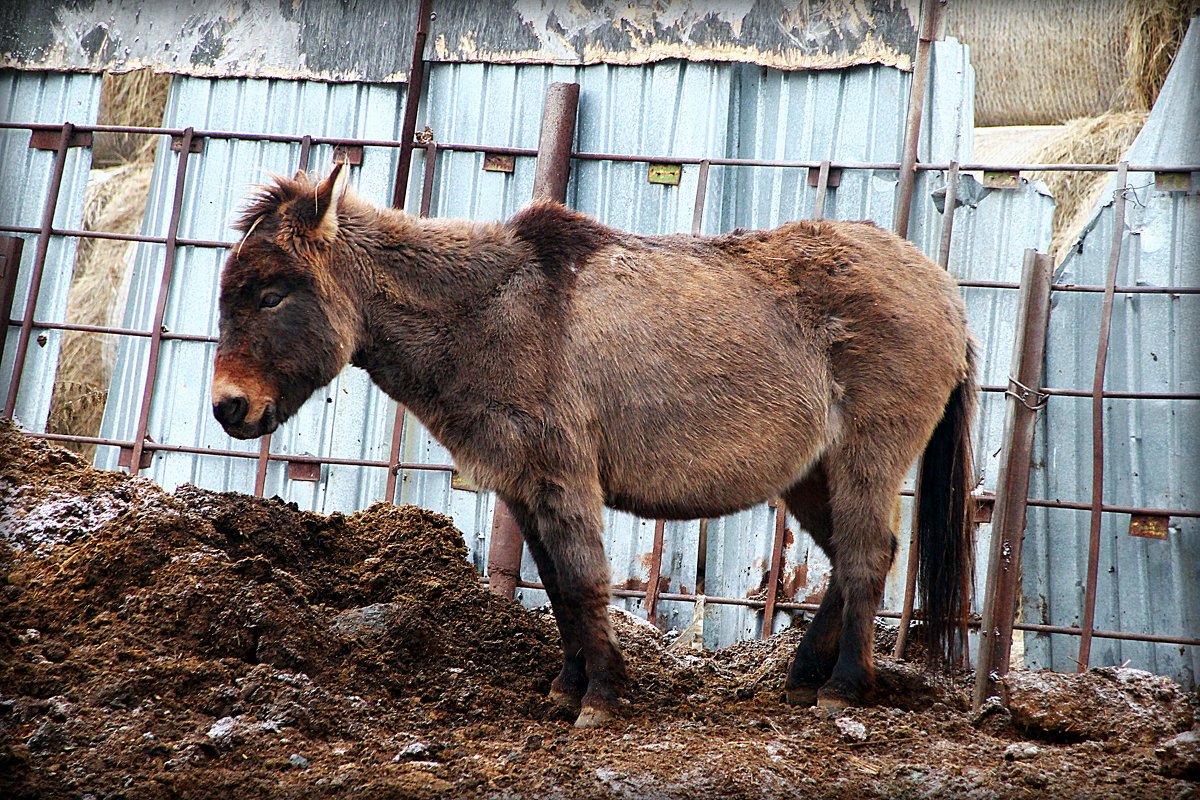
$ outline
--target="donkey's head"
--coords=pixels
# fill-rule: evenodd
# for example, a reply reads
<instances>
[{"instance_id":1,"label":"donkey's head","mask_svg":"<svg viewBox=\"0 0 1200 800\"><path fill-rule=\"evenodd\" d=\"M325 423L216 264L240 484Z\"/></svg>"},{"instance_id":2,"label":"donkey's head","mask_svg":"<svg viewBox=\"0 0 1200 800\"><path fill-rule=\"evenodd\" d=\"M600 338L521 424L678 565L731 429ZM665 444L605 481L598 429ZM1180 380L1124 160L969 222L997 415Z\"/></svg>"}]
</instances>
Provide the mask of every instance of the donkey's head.
<instances>
[{"instance_id":1,"label":"donkey's head","mask_svg":"<svg viewBox=\"0 0 1200 800\"><path fill-rule=\"evenodd\" d=\"M301 171L292 179L280 178L260 191L234 226L244 234L227 259L221 278L219 339L212 388L213 415L231 436L246 439L270 433L299 408L312 392L331 381L348 362L356 346L362 317L350 293L354 281L349 277L338 219L338 206L343 190L341 163L322 182L314 183Z\"/></svg>"}]
</instances>

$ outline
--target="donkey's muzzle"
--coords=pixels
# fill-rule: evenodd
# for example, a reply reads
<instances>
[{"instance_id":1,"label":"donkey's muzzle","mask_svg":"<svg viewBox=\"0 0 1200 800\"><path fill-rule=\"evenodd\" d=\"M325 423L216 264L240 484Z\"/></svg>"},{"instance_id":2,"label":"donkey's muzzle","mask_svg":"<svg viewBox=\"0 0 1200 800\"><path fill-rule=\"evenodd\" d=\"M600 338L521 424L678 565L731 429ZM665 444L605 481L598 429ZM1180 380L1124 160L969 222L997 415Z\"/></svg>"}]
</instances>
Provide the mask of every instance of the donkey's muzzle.
<instances>
[{"instance_id":1,"label":"donkey's muzzle","mask_svg":"<svg viewBox=\"0 0 1200 800\"><path fill-rule=\"evenodd\" d=\"M213 405L214 416L221 425L226 428L235 427L241 424L244 420L249 407L248 399L238 396L222 399L221 401Z\"/></svg>"}]
</instances>

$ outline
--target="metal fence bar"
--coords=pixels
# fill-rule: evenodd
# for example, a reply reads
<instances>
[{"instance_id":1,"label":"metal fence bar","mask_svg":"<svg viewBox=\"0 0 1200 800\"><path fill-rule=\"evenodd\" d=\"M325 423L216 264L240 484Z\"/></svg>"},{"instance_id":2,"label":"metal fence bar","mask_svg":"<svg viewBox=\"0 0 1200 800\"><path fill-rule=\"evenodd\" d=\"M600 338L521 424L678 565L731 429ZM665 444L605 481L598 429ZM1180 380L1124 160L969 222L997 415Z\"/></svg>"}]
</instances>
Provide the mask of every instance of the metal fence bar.
<instances>
[{"instance_id":1,"label":"metal fence bar","mask_svg":"<svg viewBox=\"0 0 1200 800\"><path fill-rule=\"evenodd\" d=\"M0 238L0 355L4 350L10 325L22 323L10 320L23 248L24 241L21 237L5 236Z\"/></svg>"},{"instance_id":2,"label":"metal fence bar","mask_svg":"<svg viewBox=\"0 0 1200 800\"><path fill-rule=\"evenodd\" d=\"M1092 415L1092 496L1087 573L1081 625L1082 633L1077 662L1079 671L1087 671L1094 625L1102 515L1104 453L1103 430L1103 386L1106 367L1117 272L1119 267L1125 224L1127 178L1127 162L1121 162L1116 181L1117 188L1113 210L1113 234L1101 318L1093 382Z\"/></svg>"},{"instance_id":3,"label":"metal fence bar","mask_svg":"<svg viewBox=\"0 0 1200 800\"><path fill-rule=\"evenodd\" d=\"M695 198L694 202L691 232L695 234L701 234L706 198L707 188L710 166L710 161L702 160L699 165Z\"/></svg>"},{"instance_id":4,"label":"metal fence bar","mask_svg":"<svg viewBox=\"0 0 1200 800\"><path fill-rule=\"evenodd\" d=\"M177 246L176 237L180 223L187 169L193 136L192 129L188 127L183 134L179 150L172 208L166 240L163 273L160 284L151 336L147 373L129 465L129 474L136 475L140 469L147 431L150 409L157 375L159 351L162 339L162 325L173 272Z\"/></svg>"},{"instance_id":5,"label":"metal fence bar","mask_svg":"<svg viewBox=\"0 0 1200 800\"><path fill-rule=\"evenodd\" d=\"M892 230L902 237L907 238L916 171L917 155L928 78L931 46L937 34L944 0L924 0L914 66L911 79L897 192L897 197Z\"/></svg>"},{"instance_id":6,"label":"metal fence bar","mask_svg":"<svg viewBox=\"0 0 1200 800\"><path fill-rule=\"evenodd\" d=\"M952 161L947 174L947 183L943 209L943 216L939 247L938 264L944 269L948 269L951 247L951 242L955 213L957 206L957 188L959 176L958 162Z\"/></svg>"},{"instance_id":7,"label":"metal fence bar","mask_svg":"<svg viewBox=\"0 0 1200 800\"><path fill-rule=\"evenodd\" d=\"M824 218L826 197L830 181L830 162L827 160L823 160L818 168L818 172L815 193L814 205L812 215L812 220L820 220Z\"/></svg>"},{"instance_id":8,"label":"metal fence bar","mask_svg":"<svg viewBox=\"0 0 1200 800\"><path fill-rule=\"evenodd\" d=\"M995 691L995 681L1007 673L1009 667L1013 624L1017 612L1029 483L1033 457L1034 426L1040 405L1032 405L1015 392L1009 392L1005 428L985 593L974 689L974 704L976 708ZM1017 338L1014 344L1012 372L1017 387L1035 385L1041 380L1050 308L1050 284L1053 268L1051 256L1026 250L1022 278L1023 290L1018 302Z\"/></svg>"},{"instance_id":9,"label":"metal fence bar","mask_svg":"<svg viewBox=\"0 0 1200 800\"><path fill-rule=\"evenodd\" d=\"M21 321L11 375L11 381L3 409L3 419L12 419L14 413L28 348L50 240L52 225L60 194L66 159L75 129L73 124L65 123L59 128L60 138L55 153L35 251L24 315ZM17 267L13 267L12 276L15 282Z\"/></svg>"},{"instance_id":10,"label":"metal fence bar","mask_svg":"<svg viewBox=\"0 0 1200 800\"><path fill-rule=\"evenodd\" d=\"M645 606L648 621L657 625L657 611L660 598L661 566L664 541L665 521L661 519L655 521L654 534L646 593Z\"/></svg>"},{"instance_id":11,"label":"metal fence bar","mask_svg":"<svg viewBox=\"0 0 1200 800\"><path fill-rule=\"evenodd\" d=\"M416 121L423 84L424 68L424 52L432 16L432 0L420 0L418 7L414 43L411 59L400 139L400 153L395 177L391 204L393 208L405 208L407 189L415 140Z\"/></svg>"},{"instance_id":12,"label":"metal fence bar","mask_svg":"<svg viewBox=\"0 0 1200 800\"><path fill-rule=\"evenodd\" d=\"M775 511L775 527L766 585L766 596L764 604L764 614L761 631L762 638L768 638L773 632L774 614L778 607L778 595L783 564L783 552L786 533L786 507L781 499L777 498L770 502Z\"/></svg>"}]
</instances>

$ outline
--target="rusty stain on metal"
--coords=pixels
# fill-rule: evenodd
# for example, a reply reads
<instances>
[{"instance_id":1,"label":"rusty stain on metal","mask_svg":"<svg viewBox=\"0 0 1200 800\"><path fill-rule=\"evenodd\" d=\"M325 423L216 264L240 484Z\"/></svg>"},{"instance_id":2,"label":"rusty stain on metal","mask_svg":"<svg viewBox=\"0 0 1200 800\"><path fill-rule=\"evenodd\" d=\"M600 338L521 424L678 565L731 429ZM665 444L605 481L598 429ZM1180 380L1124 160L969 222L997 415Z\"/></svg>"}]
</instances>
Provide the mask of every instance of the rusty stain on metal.
<instances>
[{"instance_id":1,"label":"rusty stain on metal","mask_svg":"<svg viewBox=\"0 0 1200 800\"><path fill-rule=\"evenodd\" d=\"M657 624L657 611L661 581L661 567L664 539L665 523L663 519L655 520L654 534L648 579L646 588L647 594L645 605L648 620L652 623Z\"/></svg>"},{"instance_id":2,"label":"rusty stain on metal","mask_svg":"<svg viewBox=\"0 0 1200 800\"><path fill-rule=\"evenodd\" d=\"M682 173L682 164L650 164L648 168L647 181L654 184L671 185L679 185Z\"/></svg>"},{"instance_id":3,"label":"rusty stain on metal","mask_svg":"<svg viewBox=\"0 0 1200 800\"><path fill-rule=\"evenodd\" d=\"M62 135L61 130L42 130L32 130L28 146L31 149L55 150L59 148ZM67 148L86 146L91 146L93 142L93 134L89 131L73 131L69 137L66 146Z\"/></svg>"},{"instance_id":4,"label":"rusty stain on metal","mask_svg":"<svg viewBox=\"0 0 1200 800\"><path fill-rule=\"evenodd\" d=\"M319 482L321 475L321 464L313 461L289 459L287 462L287 478L294 481L315 482Z\"/></svg>"},{"instance_id":5,"label":"rusty stain on metal","mask_svg":"<svg viewBox=\"0 0 1200 800\"><path fill-rule=\"evenodd\" d=\"M188 152L194 154L198 154L203 152L203 138L195 136L187 137L187 142ZM184 146L184 135L171 136L171 142L170 149L175 152L180 152Z\"/></svg>"},{"instance_id":6,"label":"rusty stain on metal","mask_svg":"<svg viewBox=\"0 0 1200 800\"><path fill-rule=\"evenodd\" d=\"M982 492L974 496L972 521L976 524L985 524L992 523L995 503L995 496L989 493Z\"/></svg>"},{"instance_id":7,"label":"rusty stain on metal","mask_svg":"<svg viewBox=\"0 0 1200 800\"><path fill-rule=\"evenodd\" d=\"M341 163L353 166L360 166L363 162L363 149L362 145L343 144L335 146L333 153L333 161L336 163Z\"/></svg>"},{"instance_id":8,"label":"rusty stain on metal","mask_svg":"<svg viewBox=\"0 0 1200 800\"><path fill-rule=\"evenodd\" d=\"M1200 173L1192 172L1155 172L1155 189L1164 192L1185 192L1200 191Z\"/></svg>"},{"instance_id":9,"label":"rusty stain on metal","mask_svg":"<svg viewBox=\"0 0 1200 800\"><path fill-rule=\"evenodd\" d=\"M1021 184L1020 171L998 170L985 170L983 174L983 179L982 184L985 188L992 189L1012 189L1019 188Z\"/></svg>"},{"instance_id":10,"label":"rusty stain on metal","mask_svg":"<svg viewBox=\"0 0 1200 800\"><path fill-rule=\"evenodd\" d=\"M118 466L128 468L133 462L134 447L130 446L121 446L118 452ZM143 448L140 456L139 469L146 469L151 466L154 452L150 449ZM153 444L153 439L147 436L146 440Z\"/></svg>"},{"instance_id":11,"label":"rusty stain on metal","mask_svg":"<svg viewBox=\"0 0 1200 800\"><path fill-rule=\"evenodd\" d=\"M1155 515L1131 515L1129 529L1129 535L1133 536L1156 539L1166 539L1168 535L1170 517Z\"/></svg>"},{"instance_id":12,"label":"rusty stain on metal","mask_svg":"<svg viewBox=\"0 0 1200 800\"><path fill-rule=\"evenodd\" d=\"M842 167L831 167L829 161L825 159L819 167L807 167L807 185L815 188L821 186L820 175L822 170L827 170L827 179L824 184L828 188L837 188L840 184L842 173Z\"/></svg>"},{"instance_id":13,"label":"rusty stain on metal","mask_svg":"<svg viewBox=\"0 0 1200 800\"><path fill-rule=\"evenodd\" d=\"M475 492L479 492L479 487L474 484L467 476L460 472L456 471L451 474L451 488L458 490Z\"/></svg>"},{"instance_id":14,"label":"rusty stain on metal","mask_svg":"<svg viewBox=\"0 0 1200 800\"><path fill-rule=\"evenodd\" d=\"M508 173L512 173L515 168L515 156L511 154L493 153L486 153L484 159L482 169L486 171Z\"/></svg>"}]
</instances>

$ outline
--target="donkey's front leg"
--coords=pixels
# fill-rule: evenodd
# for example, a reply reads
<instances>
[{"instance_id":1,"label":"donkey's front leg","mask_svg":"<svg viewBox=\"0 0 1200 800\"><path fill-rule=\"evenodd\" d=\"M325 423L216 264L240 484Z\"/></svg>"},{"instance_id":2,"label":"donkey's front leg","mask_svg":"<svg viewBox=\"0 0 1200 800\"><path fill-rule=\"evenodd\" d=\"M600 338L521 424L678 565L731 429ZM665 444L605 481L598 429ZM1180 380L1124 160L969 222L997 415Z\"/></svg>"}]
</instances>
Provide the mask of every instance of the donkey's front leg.
<instances>
[{"instance_id":1,"label":"donkey's front leg","mask_svg":"<svg viewBox=\"0 0 1200 800\"><path fill-rule=\"evenodd\" d=\"M552 685L551 696L562 705L578 701L580 708L575 727L596 727L614 716L627 684L627 671L613 632L607 609L610 591L610 574L602 543L601 505L595 494L545 479L517 517L550 597L564 650L564 668Z\"/></svg>"}]
</instances>

